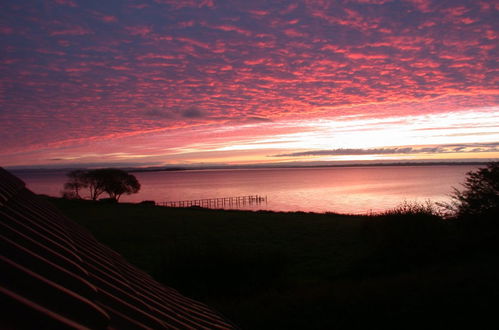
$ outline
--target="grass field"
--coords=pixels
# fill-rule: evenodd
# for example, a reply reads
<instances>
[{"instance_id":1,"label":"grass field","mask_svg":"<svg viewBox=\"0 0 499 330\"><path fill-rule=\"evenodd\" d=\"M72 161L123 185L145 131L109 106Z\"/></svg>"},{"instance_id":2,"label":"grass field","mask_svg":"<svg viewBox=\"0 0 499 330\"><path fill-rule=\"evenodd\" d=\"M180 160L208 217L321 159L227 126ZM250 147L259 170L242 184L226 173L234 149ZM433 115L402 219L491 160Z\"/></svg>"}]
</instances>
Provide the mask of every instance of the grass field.
<instances>
[{"instance_id":1,"label":"grass field","mask_svg":"<svg viewBox=\"0 0 499 330\"><path fill-rule=\"evenodd\" d=\"M194 208L178 209L135 204L114 204L49 198L62 212L90 230L98 240L118 251L129 261L154 276L157 280L177 289L186 295L205 302L218 310L244 329L303 329L348 328L364 326L397 326L407 328L423 325L441 326L462 325L476 326L495 315L494 305L499 297L499 269L495 241L496 233L487 232L488 239L467 235L456 225L431 215L354 216L330 214L255 212L211 210Z\"/></svg>"}]
</instances>

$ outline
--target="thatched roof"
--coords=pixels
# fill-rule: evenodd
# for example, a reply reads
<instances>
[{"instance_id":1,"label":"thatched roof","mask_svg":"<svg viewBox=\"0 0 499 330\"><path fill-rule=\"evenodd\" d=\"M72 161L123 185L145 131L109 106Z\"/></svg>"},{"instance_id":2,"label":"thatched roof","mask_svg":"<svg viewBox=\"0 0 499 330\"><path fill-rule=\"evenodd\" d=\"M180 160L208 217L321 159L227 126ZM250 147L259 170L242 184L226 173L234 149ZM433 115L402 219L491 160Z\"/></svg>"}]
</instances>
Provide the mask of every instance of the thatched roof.
<instances>
[{"instance_id":1,"label":"thatched roof","mask_svg":"<svg viewBox=\"0 0 499 330\"><path fill-rule=\"evenodd\" d=\"M0 167L0 305L2 309L0 328L34 328L38 329L79 328L101 329L110 328L122 329L145 328L219 328L224 329L235 328L232 323L207 306L184 296L175 290L157 282L147 274L128 263L121 255L99 242L86 230L60 213L57 209L28 190L22 181Z\"/></svg>"}]
</instances>

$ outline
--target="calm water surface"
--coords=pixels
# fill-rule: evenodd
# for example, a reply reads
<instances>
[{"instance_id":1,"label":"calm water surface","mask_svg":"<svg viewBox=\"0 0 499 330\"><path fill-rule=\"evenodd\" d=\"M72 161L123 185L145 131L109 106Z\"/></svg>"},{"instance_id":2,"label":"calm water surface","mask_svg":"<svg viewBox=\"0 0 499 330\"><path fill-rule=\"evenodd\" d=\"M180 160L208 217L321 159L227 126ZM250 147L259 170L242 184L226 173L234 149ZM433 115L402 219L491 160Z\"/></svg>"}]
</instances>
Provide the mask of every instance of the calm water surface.
<instances>
[{"instance_id":1,"label":"calm water surface","mask_svg":"<svg viewBox=\"0 0 499 330\"><path fill-rule=\"evenodd\" d=\"M453 187L459 188L465 177L465 173L477 168L477 166L413 166L310 168L215 170L200 170L133 173L142 185L141 191L137 194L122 197L121 202L136 202L144 200L154 200L158 202L222 197L252 195L268 196L267 202L259 205L245 206L245 209L264 209L278 211L300 211L354 213L361 213L381 211L394 207L404 201L424 201L428 199L436 202L448 200ZM24 173L15 173L26 182L29 189L37 193L59 196L65 179L65 172L41 173Z\"/></svg>"}]
</instances>

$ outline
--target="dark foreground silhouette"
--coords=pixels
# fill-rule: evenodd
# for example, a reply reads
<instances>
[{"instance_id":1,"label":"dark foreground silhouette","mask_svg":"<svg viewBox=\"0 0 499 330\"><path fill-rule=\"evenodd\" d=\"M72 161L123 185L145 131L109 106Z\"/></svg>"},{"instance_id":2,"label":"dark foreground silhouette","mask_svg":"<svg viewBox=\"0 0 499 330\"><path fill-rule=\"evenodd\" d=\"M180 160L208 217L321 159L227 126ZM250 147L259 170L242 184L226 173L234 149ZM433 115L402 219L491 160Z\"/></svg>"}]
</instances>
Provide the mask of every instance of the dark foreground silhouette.
<instances>
[{"instance_id":1,"label":"dark foreground silhouette","mask_svg":"<svg viewBox=\"0 0 499 330\"><path fill-rule=\"evenodd\" d=\"M1 306L0 329L131 329L212 328L229 329L235 326L208 306L181 295L174 289L161 285L142 271L131 265L117 253L99 242L85 229L66 217L51 205L26 189L23 182L0 168L0 298Z\"/></svg>"},{"instance_id":2,"label":"dark foreground silhouette","mask_svg":"<svg viewBox=\"0 0 499 330\"><path fill-rule=\"evenodd\" d=\"M111 204L55 199L54 203L67 214L88 228L101 240L122 253L128 260L146 270L158 280L215 307L243 328L252 329L316 329L395 326L400 328L469 326L475 328L495 318L497 300L499 293L498 232L493 219L483 214L476 219L458 217L443 219L433 207L408 204L380 215L356 216L332 214L226 211L195 208L169 208L132 204Z\"/></svg>"},{"instance_id":3,"label":"dark foreground silhouette","mask_svg":"<svg viewBox=\"0 0 499 330\"><path fill-rule=\"evenodd\" d=\"M45 197L71 218L89 229L97 239L121 253L128 261L151 274L158 280L212 306L240 326L247 329L319 329L369 327L425 328L462 326L476 328L495 320L499 283L497 208L487 207L472 215L456 212L442 216L430 205L405 204L384 214L368 216L355 216L331 214L226 211L195 208L165 208L147 204L122 204L60 199ZM493 196L497 181L489 180L483 185L464 185L461 196L477 196L476 192L486 192L486 196ZM485 179L495 172L496 164L492 164L481 174ZM469 204L457 197L454 210L461 210Z\"/></svg>"}]
</instances>

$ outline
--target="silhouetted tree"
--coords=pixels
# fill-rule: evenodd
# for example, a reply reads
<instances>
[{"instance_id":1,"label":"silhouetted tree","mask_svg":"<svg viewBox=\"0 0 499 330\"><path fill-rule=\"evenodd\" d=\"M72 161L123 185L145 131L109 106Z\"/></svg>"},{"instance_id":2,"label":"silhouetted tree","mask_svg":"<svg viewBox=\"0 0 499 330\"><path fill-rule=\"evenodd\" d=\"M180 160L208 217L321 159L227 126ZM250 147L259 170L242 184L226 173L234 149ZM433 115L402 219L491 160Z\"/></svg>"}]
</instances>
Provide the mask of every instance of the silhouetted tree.
<instances>
[{"instance_id":1,"label":"silhouetted tree","mask_svg":"<svg viewBox=\"0 0 499 330\"><path fill-rule=\"evenodd\" d=\"M108 193L110 198L116 201L124 194L128 194L137 193L140 189L140 184L134 176L120 169L115 169L110 168L106 169L84 170L78 170L72 171L67 174L69 181L64 186L63 196L67 198L82 198L79 191L84 188L88 188L90 199L97 200L104 192Z\"/></svg>"},{"instance_id":2,"label":"silhouetted tree","mask_svg":"<svg viewBox=\"0 0 499 330\"><path fill-rule=\"evenodd\" d=\"M97 200L100 195L105 192L104 185L105 176L101 173L102 169L97 169L95 170L88 170L85 176L88 183L88 186L90 195L90 199L95 200Z\"/></svg>"},{"instance_id":3,"label":"silhouetted tree","mask_svg":"<svg viewBox=\"0 0 499 330\"><path fill-rule=\"evenodd\" d=\"M455 189L452 195L453 201L449 204L445 205L447 209L451 210L459 218L496 218L499 214L499 162L493 162L488 164L485 168L481 168L475 171L468 172L465 181L463 185L464 189L462 190Z\"/></svg>"},{"instance_id":4,"label":"silhouetted tree","mask_svg":"<svg viewBox=\"0 0 499 330\"><path fill-rule=\"evenodd\" d=\"M102 188L107 194L108 192L110 198L119 201L119 198L124 194L128 194L137 193L140 189L140 184L136 178L132 175L124 171L117 169L102 169L100 170L95 170L94 174L99 178L99 182L102 184Z\"/></svg>"},{"instance_id":5,"label":"silhouetted tree","mask_svg":"<svg viewBox=\"0 0 499 330\"><path fill-rule=\"evenodd\" d=\"M68 182L64 183L63 197L73 199L82 199L80 192L83 189L88 187L88 182L86 176L87 172L83 170L74 170L68 173L67 172Z\"/></svg>"}]
</instances>

